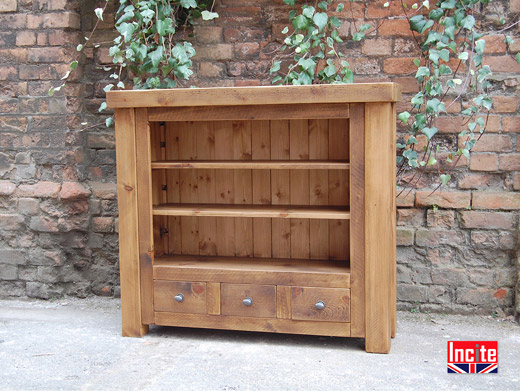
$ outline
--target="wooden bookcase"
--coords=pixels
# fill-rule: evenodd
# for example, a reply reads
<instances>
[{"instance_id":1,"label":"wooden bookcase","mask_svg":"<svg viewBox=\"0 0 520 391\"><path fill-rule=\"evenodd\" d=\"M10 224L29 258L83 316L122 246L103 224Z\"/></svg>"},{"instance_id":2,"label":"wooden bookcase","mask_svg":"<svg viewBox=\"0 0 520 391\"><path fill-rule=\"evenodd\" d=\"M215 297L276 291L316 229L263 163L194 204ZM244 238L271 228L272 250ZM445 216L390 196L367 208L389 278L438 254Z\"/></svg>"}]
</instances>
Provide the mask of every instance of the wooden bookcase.
<instances>
[{"instance_id":1,"label":"wooden bookcase","mask_svg":"<svg viewBox=\"0 0 520 391\"><path fill-rule=\"evenodd\" d=\"M373 84L187 89L108 92L108 106L115 109L119 215L120 261L123 336L143 336L151 324L160 325L322 335L366 338L366 351L385 353L390 350L390 339L395 333L395 125L395 104L400 98L399 86L392 83Z\"/></svg>"}]
</instances>

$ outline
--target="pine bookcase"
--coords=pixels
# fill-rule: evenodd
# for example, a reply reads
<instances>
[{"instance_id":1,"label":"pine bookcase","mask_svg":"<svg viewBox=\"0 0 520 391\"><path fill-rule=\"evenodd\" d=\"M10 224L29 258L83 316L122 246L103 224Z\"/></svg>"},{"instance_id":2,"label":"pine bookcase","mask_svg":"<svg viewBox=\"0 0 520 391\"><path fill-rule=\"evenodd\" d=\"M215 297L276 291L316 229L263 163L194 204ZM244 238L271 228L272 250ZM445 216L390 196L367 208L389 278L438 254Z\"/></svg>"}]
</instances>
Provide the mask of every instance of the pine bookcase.
<instances>
[{"instance_id":1,"label":"pine bookcase","mask_svg":"<svg viewBox=\"0 0 520 391\"><path fill-rule=\"evenodd\" d=\"M367 84L185 89L107 92L107 103L115 112L119 224L120 265L123 336L139 337L147 333L149 325L193 327L365 338L367 352L387 353L396 328L395 227L395 162L396 102L400 100L400 87L392 82Z\"/></svg>"}]
</instances>

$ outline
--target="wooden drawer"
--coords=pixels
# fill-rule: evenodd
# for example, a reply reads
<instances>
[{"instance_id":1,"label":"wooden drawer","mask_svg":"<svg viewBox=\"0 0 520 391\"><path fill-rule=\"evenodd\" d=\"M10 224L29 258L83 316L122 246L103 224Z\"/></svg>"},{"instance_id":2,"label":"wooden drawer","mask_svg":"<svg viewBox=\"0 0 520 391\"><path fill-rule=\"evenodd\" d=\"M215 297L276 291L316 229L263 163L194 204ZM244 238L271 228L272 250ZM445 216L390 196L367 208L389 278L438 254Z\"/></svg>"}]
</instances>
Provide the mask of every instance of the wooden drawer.
<instances>
[{"instance_id":1,"label":"wooden drawer","mask_svg":"<svg viewBox=\"0 0 520 391\"><path fill-rule=\"evenodd\" d=\"M302 287L291 287L291 314L293 320L308 320L323 321L346 322L350 322L350 289L330 288ZM321 303L325 306L320 309Z\"/></svg>"},{"instance_id":2,"label":"wooden drawer","mask_svg":"<svg viewBox=\"0 0 520 391\"><path fill-rule=\"evenodd\" d=\"M270 285L236 284L231 284L221 283L221 311L222 315L244 316L253 317L276 317L276 285ZM251 305L246 305L243 301L248 298L251 299Z\"/></svg>"},{"instance_id":3,"label":"wooden drawer","mask_svg":"<svg viewBox=\"0 0 520 391\"><path fill-rule=\"evenodd\" d=\"M199 314L207 314L206 301L206 282L182 282L176 281L154 280L154 310L160 312L190 313Z\"/></svg>"}]
</instances>

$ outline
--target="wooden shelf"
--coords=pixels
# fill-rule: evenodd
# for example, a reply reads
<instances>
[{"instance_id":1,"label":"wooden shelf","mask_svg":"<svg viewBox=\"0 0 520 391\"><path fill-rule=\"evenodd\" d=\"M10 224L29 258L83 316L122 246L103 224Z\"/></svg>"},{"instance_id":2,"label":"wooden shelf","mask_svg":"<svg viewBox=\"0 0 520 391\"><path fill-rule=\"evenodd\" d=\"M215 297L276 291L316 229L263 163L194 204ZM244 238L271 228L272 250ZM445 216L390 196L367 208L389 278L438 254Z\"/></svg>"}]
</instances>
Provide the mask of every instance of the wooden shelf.
<instances>
[{"instance_id":1,"label":"wooden shelf","mask_svg":"<svg viewBox=\"0 0 520 391\"><path fill-rule=\"evenodd\" d=\"M295 286L324 286L336 288L350 288L350 269L348 261L326 260L293 259L252 258L197 256L181 255L155 257L153 268L153 279L158 280L189 281L200 281L234 283L267 284Z\"/></svg>"},{"instance_id":2,"label":"wooden shelf","mask_svg":"<svg viewBox=\"0 0 520 391\"><path fill-rule=\"evenodd\" d=\"M300 206L278 205L244 205L196 204L161 204L153 207L153 215L160 216L189 216L212 217L249 217L272 218L291 218L314 219L329 219L346 220L350 219L350 211L345 209L348 207L318 206Z\"/></svg>"},{"instance_id":3,"label":"wooden shelf","mask_svg":"<svg viewBox=\"0 0 520 391\"><path fill-rule=\"evenodd\" d=\"M350 167L350 163L343 161L305 160L293 161L261 160L239 161L235 160L211 161L201 161L188 160L184 161L159 161L151 163L152 169L268 169L272 170L279 169L308 169L339 170L348 170Z\"/></svg>"}]
</instances>

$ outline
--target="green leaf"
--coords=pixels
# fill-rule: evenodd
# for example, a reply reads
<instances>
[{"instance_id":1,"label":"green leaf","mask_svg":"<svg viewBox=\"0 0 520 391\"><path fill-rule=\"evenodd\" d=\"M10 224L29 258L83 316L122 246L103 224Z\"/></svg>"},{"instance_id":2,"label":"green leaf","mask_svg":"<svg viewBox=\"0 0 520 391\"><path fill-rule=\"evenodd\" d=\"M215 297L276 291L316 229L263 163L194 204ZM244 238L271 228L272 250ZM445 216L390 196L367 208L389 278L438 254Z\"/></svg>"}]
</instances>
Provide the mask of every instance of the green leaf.
<instances>
[{"instance_id":1,"label":"green leaf","mask_svg":"<svg viewBox=\"0 0 520 391\"><path fill-rule=\"evenodd\" d=\"M520 52L516 54L515 57L516 60L519 65L520 63Z\"/></svg>"},{"instance_id":2,"label":"green leaf","mask_svg":"<svg viewBox=\"0 0 520 391\"><path fill-rule=\"evenodd\" d=\"M282 29L282 34L287 34L289 29L288 30L288 26L285 26L283 30Z\"/></svg>"},{"instance_id":3,"label":"green leaf","mask_svg":"<svg viewBox=\"0 0 520 391\"><path fill-rule=\"evenodd\" d=\"M117 84L117 87L123 89L125 88L125 84L121 81L120 80Z\"/></svg>"},{"instance_id":4,"label":"green leaf","mask_svg":"<svg viewBox=\"0 0 520 391\"><path fill-rule=\"evenodd\" d=\"M405 112L402 112L398 115L399 121L400 119L402 123L406 124L411 115L408 111L403 111Z\"/></svg>"},{"instance_id":5,"label":"green leaf","mask_svg":"<svg viewBox=\"0 0 520 391\"><path fill-rule=\"evenodd\" d=\"M371 24L364 24L360 27L360 31L363 32L365 32L371 28L372 27Z\"/></svg>"},{"instance_id":6,"label":"green leaf","mask_svg":"<svg viewBox=\"0 0 520 391\"><path fill-rule=\"evenodd\" d=\"M337 5L336 12L341 12L344 8L344 4L342 3L340 3Z\"/></svg>"},{"instance_id":7,"label":"green leaf","mask_svg":"<svg viewBox=\"0 0 520 391\"><path fill-rule=\"evenodd\" d=\"M405 148L407 146L404 144L400 143L396 143L396 148L401 149Z\"/></svg>"},{"instance_id":8,"label":"green leaf","mask_svg":"<svg viewBox=\"0 0 520 391\"><path fill-rule=\"evenodd\" d=\"M186 9L192 8L196 8L197 6L197 1L195 0L180 0L181 6Z\"/></svg>"},{"instance_id":9,"label":"green leaf","mask_svg":"<svg viewBox=\"0 0 520 391\"><path fill-rule=\"evenodd\" d=\"M510 45L514 43L514 41L512 37L510 36L506 36L505 40L503 41L508 45Z\"/></svg>"},{"instance_id":10,"label":"green leaf","mask_svg":"<svg viewBox=\"0 0 520 391\"><path fill-rule=\"evenodd\" d=\"M314 73L314 69L316 65L315 61L314 61L311 59L303 59L303 58L298 61L298 65L300 65L304 71L309 71L309 73Z\"/></svg>"},{"instance_id":11,"label":"green leaf","mask_svg":"<svg viewBox=\"0 0 520 391\"><path fill-rule=\"evenodd\" d=\"M428 161L427 165L431 166L437 164L437 161L432 155Z\"/></svg>"},{"instance_id":12,"label":"green leaf","mask_svg":"<svg viewBox=\"0 0 520 391\"><path fill-rule=\"evenodd\" d=\"M77 51L79 52L83 50L84 46L82 44L78 44L76 48Z\"/></svg>"},{"instance_id":13,"label":"green leaf","mask_svg":"<svg viewBox=\"0 0 520 391\"><path fill-rule=\"evenodd\" d=\"M463 28L468 30L472 30L475 24L475 20L473 16L471 15L467 15L462 21L462 26Z\"/></svg>"},{"instance_id":14,"label":"green leaf","mask_svg":"<svg viewBox=\"0 0 520 391\"><path fill-rule=\"evenodd\" d=\"M56 88L52 87L48 90L48 96L50 96L50 97L54 96L55 92L55 89Z\"/></svg>"},{"instance_id":15,"label":"green leaf","mask_svg":"<svg viewBox=\"0 0 520 391\"><path fill-rule=\"evenodd\" d=\"M447 174L441 174L440 177L442 185L447 185L447 184L451 179L451 175Z\"/></svg>"},{"instance_id":16,"label":"green leaf","mask_svg":"<svg viewBox=\"0 0 520 391\"><path fill-rule=\"evenodd\" d=\"M282 80L282 77L280 76L276 76L274 79L273 77L272 84L276 84L278 82Z\"/></svg>"},{"instance_id":17,"label":"green leaf","mask_svg":"<svg viewBox=\"0 0 520 391\"><path fill-rule=\"evenodd\" d=\"M283 0L284 3L290 6L294 6L295 4L295 0Z\"/></svg>"},{"instance_id":18,"label":"green leaf","mask_svg":"<svg viewBox=\"0 0 520 391\"><path fill-rule=\"evenodd\" d=\"M135 27L133 23L128 23L124 22L117 26L116 28L118 32L122 35L125 42L129 42L131 40L132 36L135 31Z\"/></svg>"},{"instance_id":19,"label":"green leaf","mask_svg":"<svg viewBox=\"0 0 520 391\"><path fill-rule=\"evenodd\" d=\"M432 20L425 19L423 15L416 15L414 16L409 19L410 29L417 32L421 34L423 33L434 24L434 21Z\"/></svg>"},{"instance_id":20,"label":"green leaf","mask_svg":"<svg viewBox=\"0 0 520 391\"><path fill-rule=\"evenodd\" d=\"M433 136L438 132L438 129L434 127L425 127L421 130L422 132L422 133L426 135L429 141L430 140L434 137Z\"/></svg>"},{"instance_id":21,"label":"green leaf","mask_svg":"<svg viewBox=\"0 0 520 391\"><path fill-rule=\"evenodd\" d=\"M297 17L293 19L292 23L294 28L297 29L302 30L306 30L309 26L309 19L303 15L298 15Z\"/></svg>"},{"instance_id":22,"label":"green leaf","mask_svg":"<svg viewBox=\"0 0 520 391\"><path fill-rule=\"evenodd\" d=\"M444 15L444 11L440 8L436 8L436 9L431 10L429 14L429 18L435 21L437 21Z\"/></svg>"},{"instance_id":23,"label":"green leaf","mask_svg":"<svg viewBox=\"0 0 520 391\"><path fill-rule=\"evenodd\" d=\"M112 126L113 126L114 122L113 117L110 117L106 119L105 122L106 127L108 128Z\"/></svg>"},{"instance_id":24,"label":"green leaf","mask_svg":"<svg viewBox=\"0 0 520 391\"><path fill-rule=\"evenodd\" d=\"M484 50L485 50L485 46L486 42L482 39L475 41L475 52L478 54L483 54Z\"/></svg>"},{"instance_id":25,"label":"green leaf","mask_svg":"<svg viewBox=\"0 0 520 391\"><path fill-rule=\"evenodd\" d=\"M96 16L99 20L103 21L103 9L101 8L96 8L94 11L94 12Z\"/></svg>"},{"instance_id":26,"label":"green leaf","mask_svg":"<svg viewBox=\"0 0 520 391\"><path fill-rule=\"evenodd\" d=\"M468 52L463 52L458 55L458 59L464 62L468 60L469 56Z\"/></svg>"},{"instance_id":27,"label":"green leaf","mask_svg":"<svg viewBox=\"0 0 520 391\"><path fill-rule=\"evenodd\" d=\"M113 84L109 84L103 88L103 90L105 93L111 90L114 86Z\"/></svg>"},{"instance_id":28,"label":"green leaf","mask_svg":"<svg viewBox=\"0 0 520 391\"><path fill-rule=\"evenodd\" d=\"M441 8L444 9L451 9L455 8L457 0L446 0L448 1L443 1L441 4Z\"/></svg>"},{"instance_id":29,"label":"green leaf","mask_svg":"<svg viewBox=\"0 0 520 391\"><path fill-rule=\"evenodd\" d=\"M365 34L361 32L357 32L353 35L352 40L357 42L360 41L365 38Z\"/></svg>"},{"instance_id":30,"label":"green leaf","mask_svg":"<svg viewBox=\"0 0 520 391\"><path fill-rule=\"evenodd\" d=\"M324 13L318 13L314 14L313 19L313 20L315 24L319 29L319 31L322 31L327 24L328 22L328 16L327 14L323 12Z\"/></svg>"},{"instance_id":31,"label":"green leaf","mask_svg":"<svg viewBox=\"0 0 520 391\"><path fill-rule=\"evenodd\" d=\"M153 68L154 67L158 67L160 63L163 59L164 54L164 50L162 46L158 46L156 50L149 53L149 57L152 63Z\"/></svg>"},{"instance_id":32,"label":"green leaf","mask_svg":"<svg viewBox=\"0 0 520 391\"><path fill-rule=\"evenodd\" d=\"M218 13L214 12L210 12L210 11L205 10L201 12L201 16L203 20L207 21L208 20L212 20L219 17Z\"/></svg>"},{"instance_id":33,"label":"green leaf","mask_svg":"<svg viewBox=\"0 0 520 391\"><path fill-rule=\"evenodd\" d=\"M275 61L270 69L270 74L272 74L278 72L280 69L281 61Z\"/></svg>"},{"instance_id":34,"label":"green leaf","mask_svg":"<svg viewBox=\"0 0 520 391\"><path fill-rule=\"evenodd\" d=\"M413 60L413 62L415 65L415 66L419 67L420 65L420 60L416 58Z\"/></svg>"},{"instance_id":35,"label":"green leaf","mask_svg":"<svg viewBox=\"0 0 520 391\"><path fill-rule=\"evenodd\" d=\"M76 69L78 65L78 61L74 61L70 64L70 68L72 71Z\"/></svg>"},{"instance_id":36,"label":"green leaf","mask_svg":"<svg viewBox=\"0 0 520 391\"><path fill-rule=\"evenodd\" d=\"M308 18L310 19L313 17L315 10L315 8L311 6L304 6L302 10L302 14Z\"/></svg>"},{"instance_id":37,"label":"green leaf","mask_svg":"<svg viewBox=\"0 0 520 391\"><path fill-rule=\"evenodd\" d=\"M429 77L430 75L430 71L428 67L419 67L419 68L416 73L415 78L419 79L421 82L424 77Z\"/></svg>"},{"instance_id":38,"label":"green leaf","mask_svg":"<svg viewBox=\"0 0 520 391\"><path fill-rule=\"evenodd\" d=\"M98 110L98 112L102 112L102 111L106 110L107 106L107 103L106 102L102 102Z\"/></svg>"}]
</instances>

